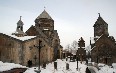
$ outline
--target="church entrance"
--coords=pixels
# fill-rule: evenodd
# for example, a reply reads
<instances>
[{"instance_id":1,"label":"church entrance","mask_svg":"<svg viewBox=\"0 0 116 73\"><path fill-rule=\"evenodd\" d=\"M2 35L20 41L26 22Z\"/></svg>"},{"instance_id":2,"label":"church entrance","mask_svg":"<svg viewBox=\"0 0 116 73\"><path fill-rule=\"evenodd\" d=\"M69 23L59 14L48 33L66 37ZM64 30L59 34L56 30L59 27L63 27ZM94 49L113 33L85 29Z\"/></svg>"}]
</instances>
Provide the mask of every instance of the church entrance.
<instances>
[{"instance_id":1,"label":"church entrance","mask_svg":"<svg viewBox=\"0 0 116 73\"><path fill-rule=\"evenodd\" d=\"M105 64L107 64L107 59L109 58L105 58Z\"/></svg>"},{"instance_id":2,"label":"church entrance","mask_svg":"<svg viewBox=\"0 0 116 73\"><path fill-rule=\"evenodd\" d=\"M28 67L32 67L32 60L28 60L27 65L28 63Z\"/></svg>"},{"instance_id":3,"label":"church entrance","mask_svg":"<svg viewBox=\"0 0 116 73\"><path fill-rule=\"evenodd\" d=\"M106 57L107 58L103 58L103 62L104 64L108 64L108 58Z\"/></svg>"}]
</instances>

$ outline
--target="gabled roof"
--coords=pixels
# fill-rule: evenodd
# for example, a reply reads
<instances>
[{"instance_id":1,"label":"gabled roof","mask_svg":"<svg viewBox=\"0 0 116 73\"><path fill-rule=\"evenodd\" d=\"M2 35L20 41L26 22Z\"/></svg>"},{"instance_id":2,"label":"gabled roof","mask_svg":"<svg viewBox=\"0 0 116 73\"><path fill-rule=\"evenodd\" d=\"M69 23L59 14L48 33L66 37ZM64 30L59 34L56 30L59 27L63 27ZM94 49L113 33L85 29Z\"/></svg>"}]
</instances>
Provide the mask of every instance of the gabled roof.
<instances>
[{"instance_id":1,"label":"gabled roof","mask_svg":"<svg viewBox=\"0 0 116 73\"><path fill-rule=\"evenodd\" d=\"M100 15L99 13L99 16L93 27L97 25L101 25L104 24L108 25L103 19Z\"/></svg>"},{"instance_id":2,"label":"gabled roof","mask_svg":"<svg viewBox=\"0 0 116 73\"><path fill-rule=\"evenodd\" d=\"M99 40L104 34L102 34L102 35L98 37L97 35L97 40L95 42Z\"/></svg>"},{"instance_id":3,"label":"gabled roof","mask_svg":"<svg viewBox=\"0 0 116 73\"><path fill-rule=\"evenodd\" d=\"M108 36L104 34L103 34L94 42L97 43L98 42L99 44L99 40L101 42L100 38L101 39L107 40L106 39L110 41L110 44L112 42L113 44L113 41L115 45L115 41L114 40L116 39L112 38L110 37L112 36ZM95 44L94 47L90 50L93 50L96 46ZM102 40L102 42L103 42L103 41Z\"/></svg>"},{"instance_id":4,"label":"gabled roof","mask_svg":"<svg viewBox=\"0 0 116 73\"><path fill-rule=\"evenodd\" d=\"M113 36L110 36L103 34L96 40L96 42L100 40L98 39L107 38L111 41L114 42L115 42L115 40Z\"/></svg>"},{"instance_id":5,"label":"gabled roof","mask_svg":"<svg viewBox=\"0 0 116 73\"><path fill-rule=\"evenodd\" d=\"M36 19L45 18L53 20L49 14L44 10Z\"/></svg>"},{"instance_id":6,"label":"gabled roof","mask_svg":"<svg viewBox=\"0 0 116 73\"><path fill-rule=\"evenodd\" d=\"M29 29L33 29L35 32L36 30L35 26L31 25L30 27L26 32L26 34Z\"/></svg>"},{"instance_id":7,"label":"gabled roof","mask_svg":"<svg viewBox=\"0 0 116 73\"><path fill-rule=\"evenodd\" d=\"M31 25L31 26L25 33L29 36L35 36L36 34L36 36L40 34L38 32L35 27L36 26Z\"/></svg>"},{"instance_id":8,"label":"gabled roof","mask_svg":"<svg viewBox=\"0 0 116 73\"><path fill-rule=\"evenodd\" d=\"M42 37L40 38L48 38L48 36L43 33L42 30L37 27L36 27L32 25L25 33L28 35L29 35L28 32L29 31L32 29L35 33L36 32L35 36L39 36L38 35ZM49 42L48 39L43 39L44 41ZM32 36L31 34L30 36Z\"/></svg>"}]
</instances>

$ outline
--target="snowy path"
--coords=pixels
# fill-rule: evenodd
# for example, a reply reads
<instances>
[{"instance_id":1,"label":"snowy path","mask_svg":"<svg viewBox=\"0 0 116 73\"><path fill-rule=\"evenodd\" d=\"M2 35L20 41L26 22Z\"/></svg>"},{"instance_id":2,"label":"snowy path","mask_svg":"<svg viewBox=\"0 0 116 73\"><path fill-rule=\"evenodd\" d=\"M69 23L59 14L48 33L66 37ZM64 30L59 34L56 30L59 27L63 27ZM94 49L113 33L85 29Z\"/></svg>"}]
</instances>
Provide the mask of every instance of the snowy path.
<instances>
[{"instance_id":1,"label":"snowy path","mask_svg":"<svg viewBox=\"0 0 116 73\"><path fill-rule=\"evenodd\" d=\"M50 63L46 65L46 69L41 68L41 73L85 73L86 68L87 66L86 66L84 61L81 65L80 61L78 61L78 71L76 70L77 66L77 62L71 62L63 60L58 59L57 62L57 70L54 69L54 62ZM88 67L91 71L93 73L116 73L116 63L113 63L112 66L104 65L106 64L100 64L99 62L98 66L99 68L99 72L97 68L93 66L89 66ZM6 71L10 70L14 68L26 68L28 67L17 64L11 63L4 63L0 61L0 72ZM23 73L35 73L37 72L33 71L39 69L36 67L31 67L33 68L29 68ZM66 63L70 64L69 65L69 70L66 70Z\"/></svg>"},{"instance_id":2,"label":"snowy path","mask_svg":"<svg viewBox=\"0 0 116 73\"><path fill-rule=\"evenodd\" d=\"M82 65L79 61L78 63L79 67L78 65L78 71L76 70L77 66L77 62L66 62L65 60L63 61L58 59L57 62L57 70L54 69L54 63L49 63L46 67L46 69L41 68L41 73L85 73L85 72L87 65L86 67L85 63L82 63ZM26 71L24 72L27 73L36 73L34 71L35 69L34 68L30 68ZM66 63L69 63L69 70L66 70ZM37 71L37 68L36 69Z\"/></svg>"}]
</instances>

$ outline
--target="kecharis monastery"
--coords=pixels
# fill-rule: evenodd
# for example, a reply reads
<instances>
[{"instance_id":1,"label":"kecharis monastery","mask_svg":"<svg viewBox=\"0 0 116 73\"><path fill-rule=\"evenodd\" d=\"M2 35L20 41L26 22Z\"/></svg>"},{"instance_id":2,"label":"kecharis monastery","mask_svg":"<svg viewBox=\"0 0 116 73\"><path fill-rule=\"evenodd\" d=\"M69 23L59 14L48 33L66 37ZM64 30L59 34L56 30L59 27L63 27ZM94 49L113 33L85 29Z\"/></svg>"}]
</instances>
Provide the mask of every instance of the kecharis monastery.
<instances>
[{"instance_id":1,"label":"kecharis monastery","mask_svg":"<svg viewBox=\"0 0 116 73\"><path fill-rule=\"evenodd\" d=\"M6 62L10 62L17 63L24 65L27 65L28 61L31 61L33 64L34 65L38 64L39 51L37 50L41 49L40 52L40 61L41 65L43 63L47 63L57 59L57 58L61 58L61 53L63 48L60 44L60 38L59 38L57 30L54 30L54 21L48 13L44 10L35 20L35 25L32 25L25 33L23 30L23 26L24 24L20 16L20 20L17 23L16 32L12 33L13 34L8 34L0 33L0 61Z\"/></svg>"},{"instance_id":2,"label":"kecharis monastery","mask_svg":"<svg viewBox=\"0 0 116 73\"><path fill-rule=\"evenodd\" d=\"M16 32L9 34L0 33L0 60L4 62L9 62L18 63L23 65L27 65L28 62L31 61L33 65L38 65L38 60L41 64L46 63L48 63L54 61L59 58L65 58L64 54L65 54L69 53L70 52L66 52L64 53L63 49L63 48L60 44L60 38L59 38L57 30L54 30L54 21L48 13L44 10L35 20L35 25L32 25L25 33L23 30L23 26L24 24L20 16L20 20L17 23ZM116 63L116 42L113 36L110 36L108 30L108 25L103 19L100 15L100 12L97 20L93 26L94 28L94 37L91 37L90 42L90 48L89 54L85 53L88 51L86 51L85 42L83 38L81 37L78 42L78 50L75 50L76 52L75 56L81 61L86 61L90 57L92 62L100 63L104 63L110 65L113 63ZM40 57L40 62L39 59L39 55Z\"/></svg>"}]
</instances>

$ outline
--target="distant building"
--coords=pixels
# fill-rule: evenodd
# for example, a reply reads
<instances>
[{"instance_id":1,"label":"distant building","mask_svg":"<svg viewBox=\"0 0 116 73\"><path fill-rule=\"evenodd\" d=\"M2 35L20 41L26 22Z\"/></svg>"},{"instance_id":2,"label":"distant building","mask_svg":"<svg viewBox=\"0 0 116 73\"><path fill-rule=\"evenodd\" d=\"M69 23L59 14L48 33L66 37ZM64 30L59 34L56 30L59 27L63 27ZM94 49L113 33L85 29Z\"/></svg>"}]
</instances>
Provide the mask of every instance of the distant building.
<instances>
[{"instance_id":1,"label":"distant building","mask_svg":"<svg viewBox=\"0 0 116 73\"><path fill-rule=\"evenodd\" d=\"M81 37L78 42L78 47L77 54L79 61L85 61L86 59L86 53L85 46L85 42L82 37Z\"/></svg>"},{"instance_id":2,"label":"distant building","mask_svg":"<svg viewBox=\"0 0 116 73\"><path fill-rule=\"evenodd\" d=\"M116 50L116 44L115 40L113 36L109 36L108 29L108 24L104 21L100 15L99 13L99 16L93 27L94 27L94 35L93 40L90 40L91 50L91 57L93 62L100 63L104 63L110 65L113 63L116 63L116 52L115 54ZM93 41L95 42L92 42Z\"/></svg>"},{"instance_id":3,"label":"distant building","mask_svg":"<svg viewBox=\"0 0 116 73\"><path fill-rule=\"evenodd\" d=\"M44 46L42 47L41 48L40 57L41 61L40 59L41 64L47 62L45 63L50 62L57 59L57 55L61 52L59 51L57 51L61 48L60 45L60 41L57 30L54 30L54 21L48 13L44 10L35 20L35 25L32 25L24 34L23 29L23 27L24 23L22 21L20 16L20 20L17 23L17 25L16 32L15 32L11 34L13 35L9 34L0 33L0 60L4 62L10 62L19 63L23 65L27 65L27 63L29 60L32 61L33 65L39 64L38 63L38 59L39 55L38 48L34 46L38 46L39 44L40 39L42 41L41 46Z\"/></svg>"}]
</instances>

